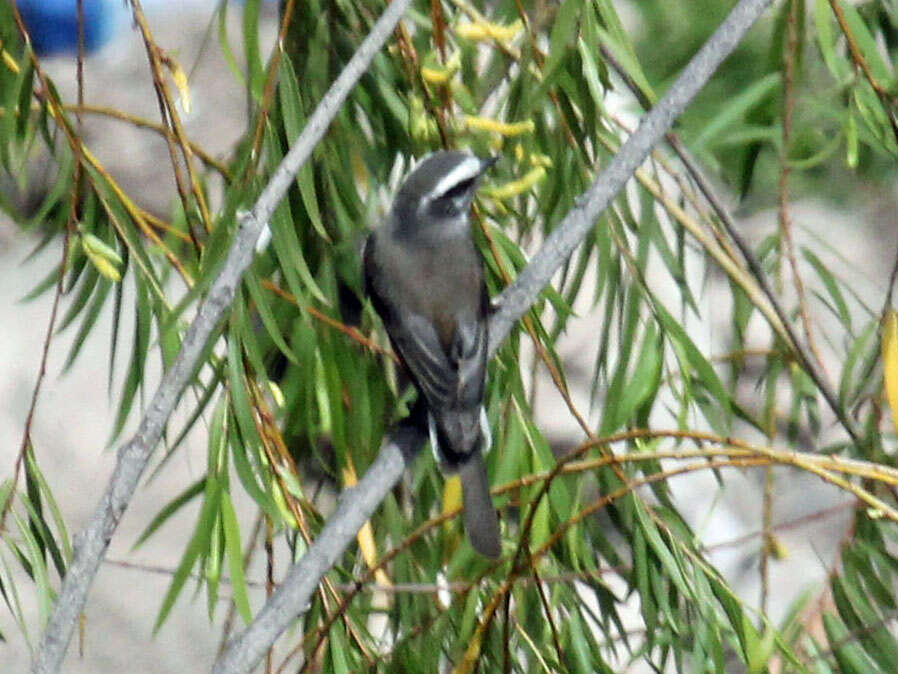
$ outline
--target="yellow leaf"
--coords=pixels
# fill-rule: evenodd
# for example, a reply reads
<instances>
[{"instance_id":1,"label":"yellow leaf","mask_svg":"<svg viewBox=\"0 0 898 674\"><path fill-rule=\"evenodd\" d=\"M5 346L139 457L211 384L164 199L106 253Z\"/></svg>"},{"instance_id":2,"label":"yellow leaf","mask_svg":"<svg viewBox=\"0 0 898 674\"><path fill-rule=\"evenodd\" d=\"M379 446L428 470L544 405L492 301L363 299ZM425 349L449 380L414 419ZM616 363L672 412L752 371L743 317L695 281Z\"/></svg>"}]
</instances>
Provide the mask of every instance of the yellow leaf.
<instances>
[{"instance_id":1,"label":"yellow leaf","mask_svg":"<svg viewBox=\"0 0 898 674\"><path fill-rule=\"evenodd\" d=\"M122 264L123 260L118 254L116 250L94 235L90 233L84 233L81 238L82 247L87 255L96 255L101 257L116 265Z\"/></svg>"},{"instance_id":2,"label":"yellow leaf","mask_svg":"<svg viewBox=\"0 0 898 674\"><path fill-rule=\"evenodd\" d=\"M446 70L433 68L422 66L421 71L421 75L425 81L436 84L445 84L451 76L450 72Z\"/></svg>"},{"instance_id":3,"label":"yellow leaf","mask_svg":"<svg viewBox=\"0 0 898 674\"><path fill-rule=\"evenodd\" d=\"M171 71L173 80L178 90L183 110L186 114L190 114L191 108L191 100L188 79L186 74L177 62L172 59L168 62Z\"/></svg>"},{"instance_id":4,"label":"yellow leaf","mask_svg":"<svg viewBox=\"0 0 898 674\"><path fill-rule=\"evenodd\" d=\"M191 102L188 78L178 62L168 54L161 54L162 63L167 67L178 90L182 108L185 114L190 114L191 108Z\"/></svg>"},{"instance_id":5,"label":"yellow leaf","mask_svg":"<svg viewBox=\"0 0 898 674\"><path fill-rule=\"evenodd\" d=\"M459 510L462 505L462 490L460 477L457 475L450 475L445 482L443 492L442 513L445 514ZM449 531L452 529L452 521L446 521L443 526Z\"/></svg>"},{"instance_id":6,"label":"yellow leaf","mask_svg":"<svg viewBox=\"0 0 898 674\"><path fill-rule=\"evenodd\" d=\"M471 674L475 669L480 657L482 644L482 633L481 629L477 629L468 646L460 663L452 670L452 674Z\"/></svg>"},{"instance_id":7,"label":"yellow leaf","mask_svg":"<svg viewBox=\"0 0 898 674\"><path fill-rule=\"evenodd\" d=\"M284 494L276 483L271 490L273 500L278 511L286 526L294 530L299 528L297 523L287 504Z\"/></svg>"},{"instance_id":8,"label":"yellow leaf","mask_svg":"<svg viewBox=\"0 0 898 674\"><path fill-rule=\"evenodd\" d=\"M541 166L537 166L519 179L500 186L483 188L480 192L484 195L498 201L502 201L526 192L546 176L546 169Z\"/></svg>"},{"instance_id":9,"label":"yellow leaf","mask_svg":"<svg viewBox=\"0 0 898 674\"><path fill-rule=\"evenodd\" d=\"M467 40L476 41L483 41L494 40L500 42L507 42L513 39L523 28L523 23L519 20L511 24L507 25L482 20L477 22L460 24L455 27L455 33L460 37Z\"/></svg>"},{"instance_id":10,"label":"yellow leaf","mask_svg":"<svg viewBox=\"0 0 898 674\"><path fill-rule=\"evenodd\" d=\"M885 391L889 406L891 409L894 426L898 430L898 315L893 309L886 313L883 323L881 344Z\"/></svg>"},{"instance_id":11,"label":"yellow leaf","mask_svg":"<svg viewBox=\"0 0 898 674\"><path fill-rule=\"evenodd\" d=\"M2 60L9 70L16 74L20 74L20 69L19 65L11 55L3 48L0 52L2 55Z\"/></svg>"},{"instance_id":12,"label":"yellow leaf","mask_svg":"<svg viewBox=\"0 0 898 674\"><path fill-rule=\"evenodd\" d=\"M374 568L377 564L377 551L373 531L370 520L367 520L357 534L357 539L364 559L369 569ZM355 486L358 481L356 473L350 457L347 457L347 464L342 471L343 481L346 488ZM392 586L391 581L383 569L378 569L375 573L375 578L379 584L386 586Z\"/></svg>"},{"instance_id":13,"label":"yellow leaf","mask_svg":"<svg viewBox=\"0 0 898 674\"><path fill-rule=\"evenodd\" d=\"M122 264L122 260L117 252L93 234L85 233L80 237L82 249L91 263L101 275L115 282L121 281L121 275L118 265Z\"/></svg>"},{"instance_id":14,"label":"yellow leaf","mask_svg":"<svg viewBox=\"0 0 898 674\"><path fill-rule=\"evenodd\" d=\"M476 130L493 132L498 133L503 136L516 136L531 133L535 130L535 123L531 120L513 123L509 123L479 116L465 115L465 122L468 127Z\"/></svg>"}]
</instances>

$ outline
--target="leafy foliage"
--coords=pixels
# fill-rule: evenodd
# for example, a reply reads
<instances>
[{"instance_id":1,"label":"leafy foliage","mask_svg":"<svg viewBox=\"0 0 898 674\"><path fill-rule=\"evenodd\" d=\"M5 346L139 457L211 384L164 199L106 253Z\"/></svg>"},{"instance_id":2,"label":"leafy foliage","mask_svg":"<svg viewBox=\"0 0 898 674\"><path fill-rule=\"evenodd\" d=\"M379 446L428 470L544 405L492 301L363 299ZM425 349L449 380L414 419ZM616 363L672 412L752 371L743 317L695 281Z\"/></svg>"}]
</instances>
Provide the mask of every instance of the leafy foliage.
<instances>
[{"instance_id":1,"label":"leafy foliage","mask_svg":"<svg viewBox=\"0 0 898 674\"><path fill-rule=\"evenodd\" d=\"M804 304L813 302L835 320L827 341L839 358L837 401L845 427L836 432L811 369L823 367L816 357L799 367L794 343L757 271L784 282L792 246L788 220L752 251L758 269L740 254L722 217L704 203L698 179L662 148L608 212L491 364L486 403L496 442L488 462L504 524L504 555L496 566L474 556L452 512L443 508L443 481L429 457L421 458L371 522L372 533L339 560L291 638L306 667L338 672L364 667L387 671L485 670L610 672L639 661L658 671L730 671L734 660L751 672L765 672L775 662L788 671L896 671L894 576L895 509L892 426L882 412L883 361L878 332L881 311L869 308L811 247L799 251L814 276L786 309L786 320L812 336ZM445 146L504 156L475 205L475 236L483 252L492 295L505 287L617 149L629 125L609 103L612 91L649 104L721 19L721 3L632 3L633 31L608 0L570 0L559 5L453 2L418 4L356 89L270 222L271 244L259 252L192 384L197 402L184 427L171 430L170 454L201 419L209 421L207 471L148 522L142 541L188 503L201 501L195 528L158 611L161 626L196 572L213 615L222 579L229 579L239 616L251 621L242 550L260 543L240 528L232 502L235 488L247 492L268 524L268 544L283 545L298 557L323 524L315 483L334 491L354 484L411 401L359 285L357 246L368 226L379 218L410 158ZM334 77L366 34L383 3L283 1L285 52L261 62L257 0L242 8L245 71L238 68L220 5L220 45L249 93L255 117L225 168L198 164L169 223L141 211L82 143L68 113L19 34L9 6L1 4L0 163L13 176L36 144L54 155L57 180L31 216L14 213L23 229L39 232L42 246L64 236L66 255L31 295L53 292L60 274L64 308L57 329L78 325L68 366L96 330L102 307L113 302L110 369L125 372L112 439L118 439L144 390L147 361L155 352L169 365L180 346L188 313L212 282L230 243L236 212L251 205ZM694 154L745 195L788 205L787 175L803 190L837 176L892 170L898 143L894 91L895 23L892 3L817 2L784 2L754 32L681 122L681 135ZM800 603L779 626L748 598L738 596L711 563L667 490L666 479L683 472L775 465L807 471L853 494L862 505L832 573L823 634L813 633ZM0 490L5 514L0 592L23 631L29 634L9 565L19 564L33 582L43 622L71 552L66 525L38 465L41 450L24 443L24 489L12 478ZM574 405L559 344L578 320L596 326L590 388L601 413L595 424ZM534 421L533 369L546 370L582 430L582 447L555 447ZM731 312L730 355L718 360L695 340L707 290L695 279L722 271ZM132 344L117 343L125 283L137 296ZM751 321L768 326L759 369L749 370ZM207 219L207 180L220 169L228 189ZM746 378L754 378L754 406L739 391ZM642 624L634 631L623 612L636 605ZM773 536L768 527L763 555L772 555ZM815 451L796 451L800 433Z\"/></svg>"}]
</instances>

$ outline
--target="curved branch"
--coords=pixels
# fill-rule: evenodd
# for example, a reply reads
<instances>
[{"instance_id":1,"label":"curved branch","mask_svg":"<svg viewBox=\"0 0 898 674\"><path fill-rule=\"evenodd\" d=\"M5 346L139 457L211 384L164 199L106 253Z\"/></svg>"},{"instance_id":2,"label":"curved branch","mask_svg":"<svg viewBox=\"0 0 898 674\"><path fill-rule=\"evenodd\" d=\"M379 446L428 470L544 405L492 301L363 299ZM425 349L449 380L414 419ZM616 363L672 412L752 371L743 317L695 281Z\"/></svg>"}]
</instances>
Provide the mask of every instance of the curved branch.
<instances>
[{"instance_id":1,"label":"curved branch","mask_svg":"<svg viewBox=\"0 0 898 674\"><path fill-rule=\"evenodd\" d=\"M354 85L366 70L410 4L410 0L395 0L387 9L314 111L303 131L278 168L250 211L240 216L235 237L223 266L185 335L179 353L171 367L165 372L135 435L119 450L116 466L102 497L84 530L75 537L74 554L65 576L50 619L42 635L32 668L35 674L59 671L79 615L82 611L90 587L111 539L183 390L190 381L199 363L206 343L230 305L243 273L252 260L255 242L274 210L324 134Z\"/></svg>"},{"instance_id":2,"label":"curved branch","mask_svg":"<svg viewBox=\"0 0 898 674\"><path fill-rule=\"evenodd\" d=\"M496 300L498 306L489 323L490 356L496 352L514 325L537 300L543 288L588 233L599 216L643 162L721 63L735 48L772 0L740 0L723 23L693 58L657 105L650 111L604 170L547 239L540 250L517 278ZM354 539L357 532L400 478L406 462L411 459L424 443L423 435L405 426L389 440L359 484L341 495L338 507L304 557L293 566L283 582L244 632L234 637L213 667L215 674L229 674L251 670L294 619L306 611L311 597L320 579Z\"/></svg>"}]
</instances>

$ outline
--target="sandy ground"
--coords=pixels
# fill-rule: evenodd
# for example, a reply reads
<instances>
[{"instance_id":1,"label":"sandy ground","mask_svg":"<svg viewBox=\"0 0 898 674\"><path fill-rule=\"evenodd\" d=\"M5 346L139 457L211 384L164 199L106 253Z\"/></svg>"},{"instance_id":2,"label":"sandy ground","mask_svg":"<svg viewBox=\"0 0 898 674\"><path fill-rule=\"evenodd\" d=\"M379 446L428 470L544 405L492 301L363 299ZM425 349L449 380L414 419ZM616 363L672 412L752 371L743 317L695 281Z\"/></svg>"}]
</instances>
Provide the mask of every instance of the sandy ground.
<instances>
[{"instance_id":1,"label":"sandy ground","mask_svg":"<svg viewBox=\"0 0 898 674\"><path fill-rule=\"evenodd\" d=\"M191 672L206 669L216 653L226 606L220 602L211 627L204 595L183 594L159 634L151 636L157 610L170 578L165 571L176 567L194 523L196 504L183 510L141 549L130 550L139 533L160 507L201 474L206 459L203 437L196 437L153 481L141 487L111 544L109 562L101 568L87 606L82 656L73 645L64 670L68 672ZM107 392L108 328L97 330L69 374L59 375L76 330L74 326L54 339L33 433L34 446L72 532L77 531L91 512L112 469L115 452L106 446L113 420L119 382ZM0 225L0 466L10 466L19 447L23 425L35 379L52 299L49 294L27 304L19 301L59 259L58 245L25 262L35 239L14 233L7 222ZM827 514L778 531L787 556L771 567L771 609L780 616L797 593L820 582L843 534L850 514L839 494L815 480L783 471L778 475L774 521L782 523L826 510ZM884 207L848 217L821 203L800 203L793 212L800 240L821 235L847 259L827 258L847 274L864 274L858 281L864 297L878 307L898 235ZM761 474L730 473L722 490L708 474L673 480L673 491L704 541L713 547L759 530ZM131 194L139 194L144 206L166 212L173 189L166 149L160 139L144 131L133 131L118 123L91 121L87 141ZM196 110L185 121L191 139L219 154L225 154L245 124L244 95L222 62L214 37L191 80ZM142 48L131 34L88 62L87 96L89 100L157 118ZM186 4L178 15L149 11L158 39L187 69L193 64L208 15L193 3ZM597 325L588 317L575 322L561 347L580 409L590 410L588 394ZM733 545L712 548L711 557L749 601L757 601L759 537ZM573 445L582 438L549 383L540 381L538 422L556 446ZM30 658L27 644L5 610L0 612L0 627L8 641L0 649L0 672L25 671ZM726 326L727 309L713 306L710 292L705 299L706 323L695 326L696 340L709 353L718 352ZM71 100L74 66L57 60L47 67ZM742 223L755 240L775 226L773 213L761 213ZM251 529L253 510L244 497L237 504L244 532ZM25 582L21 589L32 626L37 614ZM253 588L253 607L261 606L261 590ZM122 343L127 345L130 327L125 320ZM591 407L591 420L599 417L600 403ZM98 325L110 325L108 308ZM254 566L248 576L258 579L261 574Z\"/></svg>"}]
</instances>

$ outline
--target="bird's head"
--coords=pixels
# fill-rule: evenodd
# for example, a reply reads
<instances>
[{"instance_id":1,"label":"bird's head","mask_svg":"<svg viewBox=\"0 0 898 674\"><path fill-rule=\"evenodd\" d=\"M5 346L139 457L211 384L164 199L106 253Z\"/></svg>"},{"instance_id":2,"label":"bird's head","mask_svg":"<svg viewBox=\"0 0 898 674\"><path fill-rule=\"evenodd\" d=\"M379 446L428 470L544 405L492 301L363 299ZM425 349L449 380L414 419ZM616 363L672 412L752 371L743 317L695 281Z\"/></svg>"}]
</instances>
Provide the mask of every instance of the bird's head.
<instances>
[{"instance_id":1,"label":"bird's head","mask_svg":"<svg viewBox=\"0 0 898 674\"><path fill-rule=\"evenodd\" d=\"M415 233L435 227L442 229L456 223L467 224L467 215L481 176L497 161L496 157L481 159L469 153L458 151L439 151L428 156L420 162L404 181L394 201L392 212L396 229L409 233Z\"/></svg>"}]
</instances>

